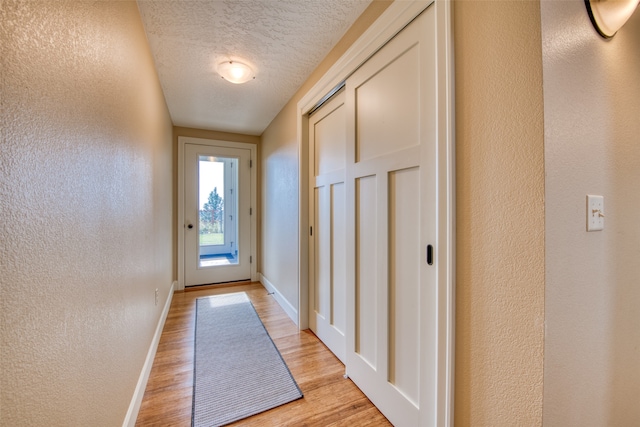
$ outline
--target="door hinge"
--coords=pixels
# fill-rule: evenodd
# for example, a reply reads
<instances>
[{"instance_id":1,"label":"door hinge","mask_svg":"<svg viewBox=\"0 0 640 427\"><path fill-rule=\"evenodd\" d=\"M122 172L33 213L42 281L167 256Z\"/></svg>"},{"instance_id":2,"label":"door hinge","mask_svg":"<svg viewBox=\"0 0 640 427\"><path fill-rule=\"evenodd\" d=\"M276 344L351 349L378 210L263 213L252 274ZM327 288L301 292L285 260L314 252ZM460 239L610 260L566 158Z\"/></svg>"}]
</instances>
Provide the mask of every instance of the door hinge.
<instances>
[{"instance_id":1,"label":"door hinge","mask_svg":"<svg viewBox=\"0 0 640 427\"><path fill-rule=\"evenodd\" d=\"M249 163L249 167L252 168L252 160L250 159Z\"/></svg>"},{"instance_id":2,"label":"door hinge","mask_svg":"<svg viewBox=\"0 0 640 427\"><path fill-rule=\"evenodd\" d=\"M252 263L252 256L250 256L249 262Z\"/></svg>"},{"instance_id":3,"label":"door hinge","mask_svg":"<svg viewBox=\"0 0 640 427\"><path fill-rule=\"evenodd\" d=\"M310 236L313 236L313 229L311 225L310 228Z\"/></svg>"},{"instance_id":4,"label":"door hinge","mask_svg":"<svg viewBox=\"0 0 640 427\"><path fill-rule=\"evenodd\" d=\"M252 215L252 208L250 208L250 215Z\"/></svg>"}]
</instances>

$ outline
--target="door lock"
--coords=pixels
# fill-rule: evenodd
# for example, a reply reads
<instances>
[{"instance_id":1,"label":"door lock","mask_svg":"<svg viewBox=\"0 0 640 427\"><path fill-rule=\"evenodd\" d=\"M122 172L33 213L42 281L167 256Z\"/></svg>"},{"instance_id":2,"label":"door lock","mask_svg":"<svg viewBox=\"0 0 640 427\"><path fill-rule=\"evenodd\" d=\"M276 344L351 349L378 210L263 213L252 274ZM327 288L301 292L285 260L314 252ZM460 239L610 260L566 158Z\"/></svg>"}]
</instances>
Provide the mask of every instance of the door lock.
<instances>
[{"instance_id":1,"label":"door lock","mask_svg":"<svg viewBox=\"0 0 640 427\"><path fill-rule=\"evenodd\" d=\"M190 229L194 228L193 227L193 224L188 224L187 228L188 227Z\"/></svg>"}]
</instances>

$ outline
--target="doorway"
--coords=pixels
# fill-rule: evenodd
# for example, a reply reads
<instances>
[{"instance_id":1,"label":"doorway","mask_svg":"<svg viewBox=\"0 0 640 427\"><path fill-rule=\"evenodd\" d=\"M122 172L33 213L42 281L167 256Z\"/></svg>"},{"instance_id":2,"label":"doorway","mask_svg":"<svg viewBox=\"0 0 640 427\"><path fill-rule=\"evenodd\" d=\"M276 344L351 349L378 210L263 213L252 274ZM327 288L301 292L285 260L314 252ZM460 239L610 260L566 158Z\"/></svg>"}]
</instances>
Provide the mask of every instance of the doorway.
<instances>
[{"instance_id":1,"label":"doorway","mask_svg":"<svg viewBox=\"0 0 640 427\"><path fill-rule=\"evenodd\" d=\"M179 276L182 280L180 288L203 285L255 280L255 216L252 209L255 204L255 173L252 166L256 148L251 144L244 144L193 138L179 137L179 212L178 216L179 260Z\"/></svg>"}]
</instances>

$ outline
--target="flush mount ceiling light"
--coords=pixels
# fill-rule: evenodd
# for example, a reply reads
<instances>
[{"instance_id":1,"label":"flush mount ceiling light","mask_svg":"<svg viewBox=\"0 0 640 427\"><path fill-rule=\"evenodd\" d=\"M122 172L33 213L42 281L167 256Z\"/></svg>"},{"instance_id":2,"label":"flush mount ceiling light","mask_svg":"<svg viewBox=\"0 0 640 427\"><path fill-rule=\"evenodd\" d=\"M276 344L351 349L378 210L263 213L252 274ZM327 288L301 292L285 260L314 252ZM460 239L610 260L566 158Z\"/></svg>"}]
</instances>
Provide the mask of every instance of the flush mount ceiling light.
<instances>
[{"instance_id":1,"label":"flush mount ceiling light","mask_svg":"<svg viewBox=\"0 0 640 427\"><path fill-rule=\"evenodd\" d=\"M217 71L221 77L230 82L236 84L240 84L248 82L250 80L255 78L253 71L249 66L241 62L235 61L226 61L218 64Z\"/></svg>"},{"instance_id":2,"label":"flush mount ceiling light","mask_svg":"<svg viewBox=\"0 0 640 427\"><path fill-rule=\"evenodd\" d=\"M612 38L616 33L627 21L633 14L640 3L640 0L585 0L588 13L592 23L600 35L605 38Z\"/></svg>"}]
</instances>

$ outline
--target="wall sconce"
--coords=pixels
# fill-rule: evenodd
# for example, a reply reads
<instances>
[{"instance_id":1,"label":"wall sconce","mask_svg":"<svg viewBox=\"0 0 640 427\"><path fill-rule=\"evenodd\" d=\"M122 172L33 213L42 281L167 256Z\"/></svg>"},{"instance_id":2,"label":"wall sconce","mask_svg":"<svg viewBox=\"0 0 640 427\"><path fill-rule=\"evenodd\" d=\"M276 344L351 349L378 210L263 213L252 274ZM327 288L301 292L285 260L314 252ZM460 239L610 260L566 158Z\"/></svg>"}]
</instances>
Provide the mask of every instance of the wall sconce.
<instances>
[{"instance_id":1,"label":"wall sconce","mask_svg":"<svg viewBox=\"0 0 640 427\"><path fill-rule=\"evenodd\" d=\"M253 71L249 66L241 62L235 61L226 61L219 64L217 68L217 72L221 75L222 78L232 83L236 84L240 84L245 83L255 78Z\"/></svg>"},{"instance_id":2,"label":"wall sconce","mask_svg":"<svg viewBox=\"0 0 640 427\"><path fill-rule=\"evenodd\" d=\"M614 36L619 29L623 26L632 15L640 3L640 0L585 0L586 7L591 21L598 33L603 37L608 39Z\"/></svg>"}]
</instances>

